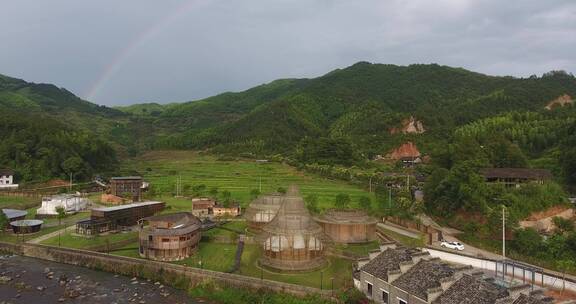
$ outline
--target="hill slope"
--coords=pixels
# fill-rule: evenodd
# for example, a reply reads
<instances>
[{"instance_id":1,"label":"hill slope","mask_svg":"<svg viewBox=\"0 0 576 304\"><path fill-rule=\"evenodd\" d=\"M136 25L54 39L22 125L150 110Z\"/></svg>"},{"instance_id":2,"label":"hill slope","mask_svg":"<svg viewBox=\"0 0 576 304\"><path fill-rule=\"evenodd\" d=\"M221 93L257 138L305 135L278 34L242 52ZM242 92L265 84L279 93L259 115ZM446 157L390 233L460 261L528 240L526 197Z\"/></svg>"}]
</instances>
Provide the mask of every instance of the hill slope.
<instances>
[{"instance_id":1,"label":"hill slope","mask_svg":"<svg viewBox=\"0 0 576 304\"><path fill-rule=\"evenodd\" d=\"M16 170L19 180L40 181L56 177L67 177L71 172L76 179L86 179L97 173L113 170L117 162L115 150L107 139L106 130L111 130L116 120L127 116L122 112L102 106L96 105L83 100L68 91L49 84L36 84L0 75L0 167L8 167Z\"/></svg>"},{"instance_id":2,"label":"hill slope","mask_svg":"<svg viewBox=\"0 0 576 304\"><path fill-rule=\"evenodd\" d=\"M171 130L159 139L161 146L192 148L215 148L219 151L248 152L259 154L282 153L292 153L299 142L306 136L346 137L368 154L380 153L410 136L403 134L390 134L391 129L401 127L402 122L412 116L421 121L428 132L419 138L425 141L439 137L449 136L454 128L474 121L511 111L543 111L549 102L562 95L576 96L576 78L561 72L549 73L541 77L520 78L488 76L458 68L435 65L421 65L399 66L361 62L347 68L334 71L315 79L283 80L274 82L239 93L228 93L205 99L171 106L153 119L154 123Z\"/></svg>"}]
</instances>

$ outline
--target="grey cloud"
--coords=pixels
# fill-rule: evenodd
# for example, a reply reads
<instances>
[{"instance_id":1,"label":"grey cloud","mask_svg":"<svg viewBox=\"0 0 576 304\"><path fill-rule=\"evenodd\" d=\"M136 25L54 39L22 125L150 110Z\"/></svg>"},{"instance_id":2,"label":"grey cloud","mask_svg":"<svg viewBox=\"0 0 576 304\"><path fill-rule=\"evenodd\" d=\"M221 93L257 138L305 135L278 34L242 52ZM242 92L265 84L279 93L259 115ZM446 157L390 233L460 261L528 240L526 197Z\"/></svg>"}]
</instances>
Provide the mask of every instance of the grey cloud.
<instances>
[{"instance_id":1,"label":"grey cloud","mask_svg":"<svg viewBox=\"0 0 576 304\"><path fill-rule=\"evenodd\" d=\"M554 69L576 72L576 2L569 0L508 0L359 0L256 0L234 1L215 0L117 1L108 0L92 1L59 0L47 1L22 0L16 1L0 0L0 73L38 82L52 82L86 98L111 65L115 67L91 98L94 102L110 105L152 101L163 102L184 101L205 97L225 91L237 91L278 78L291 77L314 77L361 60L393 64L436 63L462 67L489 74L523 76L538 74Z\"/></svg>"}]
</instances>

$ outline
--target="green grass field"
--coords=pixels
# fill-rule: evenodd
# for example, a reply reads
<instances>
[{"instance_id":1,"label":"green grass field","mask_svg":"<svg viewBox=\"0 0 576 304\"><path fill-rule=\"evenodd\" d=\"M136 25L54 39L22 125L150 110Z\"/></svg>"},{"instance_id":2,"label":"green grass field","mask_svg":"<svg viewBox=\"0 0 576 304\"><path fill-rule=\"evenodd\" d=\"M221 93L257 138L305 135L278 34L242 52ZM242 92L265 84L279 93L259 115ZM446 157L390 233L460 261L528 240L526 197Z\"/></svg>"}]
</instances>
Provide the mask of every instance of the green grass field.
<instances>
[{"instance_id":1,"label":"green grass field","mask_svg":"<svg viewBox=\"0 0 576 304\"><path fill-rule=\"evenodd\" d=\"M26 209L30 208L34 206L41 206L41 200L37 198L21 197L8 196L0 194L0 208Z\"/></svg>"},{"instance_id":2,"label":"green grass field","mask_svg":"<svg viewBox=\"0 0 576 304\"><path fill-rule=\"evenodd\" d=\"M107 240L111 245L117 242L124 241L130 239L137 239L138 233L136 232L117 233L115 234L101 235L93 237L87 237L75 235L75 233L69 232L60 236L60 246L64 247L80 249L84 249L92 247L101 246L106 246ZM47 245L58 246L59 242L58 237L53 237L40 243Z\"/></svg>"},{"instance_id":3,"label":"green grass field","mask_svg":"<svg viewBox=\"0 0 576 304\"><path fill-rule=\"evenodd\" d=\"M378 241L372 241L372 242L361 244L339 244L335 245L335 249L343 252L351 254L357 256L368 256L370 251L374 250L379 248L379 244Z\"/></svg>"},{"instance_id":4,"label":"green grass field","mask_svg":"<svg viewBox=\"0 0 576 304\"><path fill-rule=\"evenodd\" d=\"M357 204L359 197L373 195L364 190L341 181L330 180L306 173L300 172L290 166L278 163L257 163L252 160L220 161L214 156L206 155L191 151L154 151L141 156L124 161L122 170L125 175L139 174L163 195L158 198L165 200L175 210L190 210L190 200L167 198L176 192L176 179L181 178L183 187L187 185L191 187L202 184L206 186L206 196L210 188L217 187L220 193L225 190L230 191L233 199L240 201L245 208L251 200L250 192L254 189L259 189L261 181L262 193L274 192L280 187L286 188L291 184L298 184L303 195L314 194L318 195L320 209L326 209L332 207L337 194L342 193L349 194L352 200L352 205Z\"/></svg>"}]
</instances>

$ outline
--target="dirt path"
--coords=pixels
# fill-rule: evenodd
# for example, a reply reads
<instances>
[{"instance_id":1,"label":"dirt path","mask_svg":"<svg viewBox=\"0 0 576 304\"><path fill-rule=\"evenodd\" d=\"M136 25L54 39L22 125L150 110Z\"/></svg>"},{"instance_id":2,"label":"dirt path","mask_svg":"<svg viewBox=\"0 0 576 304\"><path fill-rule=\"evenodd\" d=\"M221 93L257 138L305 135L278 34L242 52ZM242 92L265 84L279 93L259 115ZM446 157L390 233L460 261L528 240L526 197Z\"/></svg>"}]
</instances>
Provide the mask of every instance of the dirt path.
<instances>
[{"instance_id":1,"label":"dirt path","mask_svg":"<svg viewBox=\"0 0 576 304\"><path fill-rule=\"evenodd\" d=\"M75 225L71 225L62 229L43 235L36 238L31 239L25 242L28 242L26 243L38 244L46 240L57 236L61 233L63 235L67 232L74 231L75 229Z\"/></svg>"}]
</instances>

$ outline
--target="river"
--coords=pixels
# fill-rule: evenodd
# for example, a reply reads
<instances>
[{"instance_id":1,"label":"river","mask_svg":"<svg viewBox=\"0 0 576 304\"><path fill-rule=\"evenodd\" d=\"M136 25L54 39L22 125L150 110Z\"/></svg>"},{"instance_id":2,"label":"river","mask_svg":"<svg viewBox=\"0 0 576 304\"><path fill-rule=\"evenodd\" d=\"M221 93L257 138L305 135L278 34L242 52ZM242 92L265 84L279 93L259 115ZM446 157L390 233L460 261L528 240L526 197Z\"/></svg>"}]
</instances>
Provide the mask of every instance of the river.
<instances>
[{"instance_id":1,"label":"river","mask_svg":"<svg viewBox=\"0 0 576 304\"><path fill-rule=\"evenodd\" d=\"M19 256L0 256L0 304L8 304L81 303L113 303L150 304L209 303L201 299L191 299L184 291L165 286L160 283L106 273L75 266Z\"/></svg>"}]
</instances>

